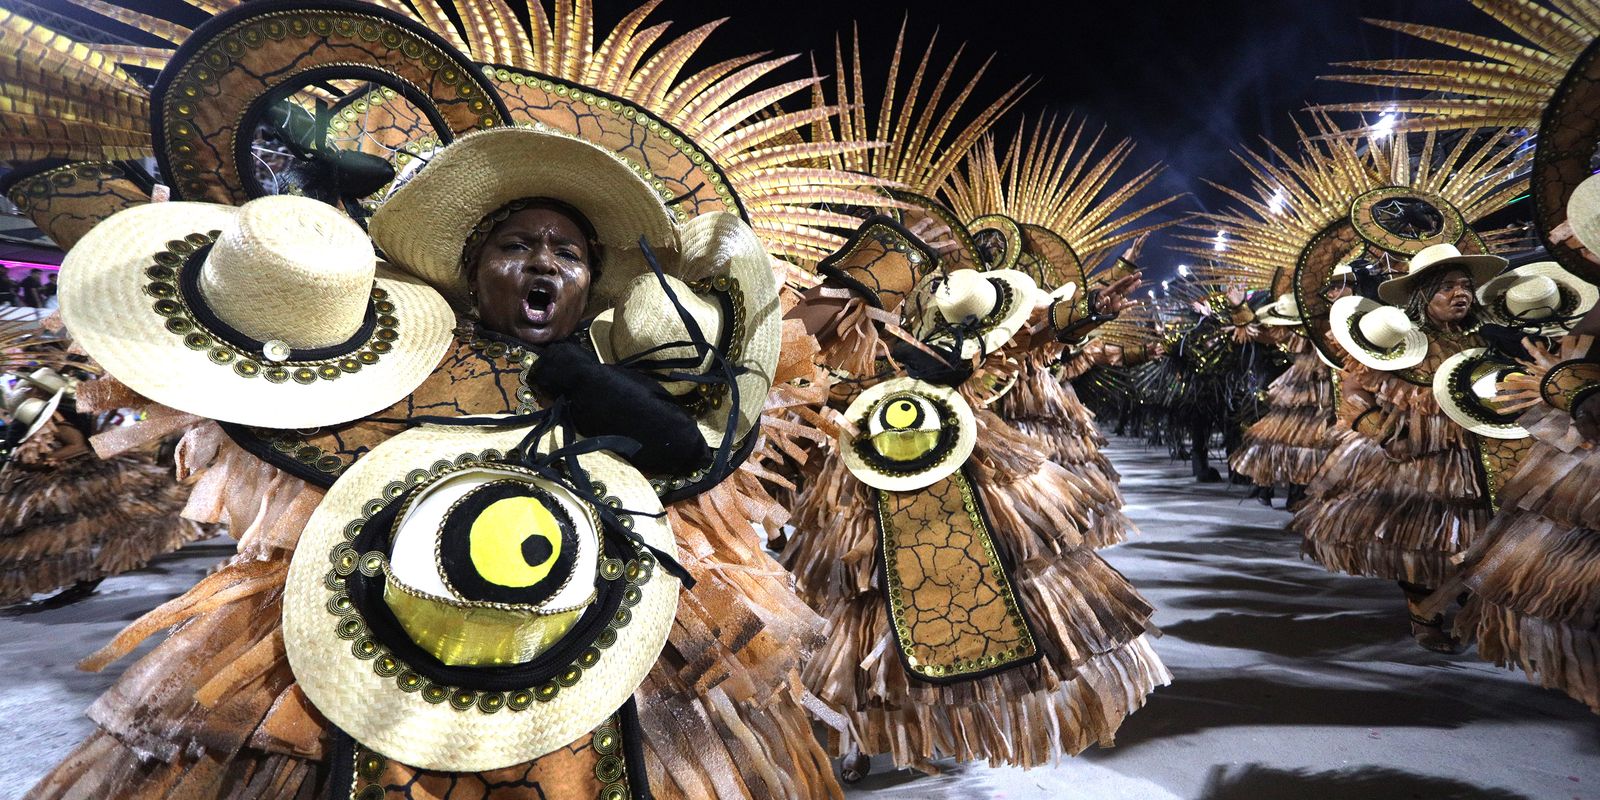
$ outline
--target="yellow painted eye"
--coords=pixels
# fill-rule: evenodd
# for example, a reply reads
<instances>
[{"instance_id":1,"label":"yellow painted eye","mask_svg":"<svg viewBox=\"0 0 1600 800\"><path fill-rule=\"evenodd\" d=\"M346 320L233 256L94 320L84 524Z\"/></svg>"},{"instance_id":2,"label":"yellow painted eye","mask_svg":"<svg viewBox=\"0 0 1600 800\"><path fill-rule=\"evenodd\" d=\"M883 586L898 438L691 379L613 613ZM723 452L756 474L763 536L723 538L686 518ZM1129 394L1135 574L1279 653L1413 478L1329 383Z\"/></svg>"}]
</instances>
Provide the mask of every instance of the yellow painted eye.
<instances>
[{"instance_id":1,"label":"yellow painted eye","mask_svg":"<svg viewBox=\"0 0 1600 800\"><path fill-rule=\"evenodd\" d=\"M555 516L536 497L510 497L493 502L481 512L471 525L469 553L473 567L483 579L492 584L512 588L524 588L533 586L548 577L561 554L563 531Z\"/></svg>"},{"instance_id":2,"label":"yellow painted eye","mask_svg":"<svg viewBox=\"0 0 1600 800\"><path fill-rule=\"evenodd\" d=\"M885 428L892 430L903 430L916 427L922 416L921 408L909 399L901 398L887 404L883 413L883 420Z\"/></svg>"}]
</instances>

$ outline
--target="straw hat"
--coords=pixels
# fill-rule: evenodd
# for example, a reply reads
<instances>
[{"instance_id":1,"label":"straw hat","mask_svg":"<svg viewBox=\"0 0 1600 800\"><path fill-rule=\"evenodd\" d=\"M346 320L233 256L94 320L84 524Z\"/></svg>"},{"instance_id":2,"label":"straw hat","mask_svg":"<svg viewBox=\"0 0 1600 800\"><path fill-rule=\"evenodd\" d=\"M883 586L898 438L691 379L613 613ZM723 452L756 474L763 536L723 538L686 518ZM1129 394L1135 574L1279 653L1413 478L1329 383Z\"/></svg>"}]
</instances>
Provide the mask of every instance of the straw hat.
<instances>
[{"instance_id":1,"label":"straw hat","mask_svg":"<svg viewBox=\"0 0 1600 800\"><path fill-rule=\"evenodd\" d=\"M1374 369L1389 371L1408 368L1421 363L1428 351L1428 338L1400 308L1381 304L1361 296L1351 296L1336 300L1330 311L1331 332L1340 345L1356 360Z\"/></svg>"},{"instance_id":2,"label":"straw hat","mask_svg":"<svg viewBox=\"0 0 1600 800\"><path fill-rule=\"evenodd\" d=\"M932 286L932 297L925 307L925 315L918 335L928 341L955 340L953 328L970 319L975 321L963 340L961 358L972 358L980 352L991 353L1000 349L1022 328L1033 311L1039 292L1034 281L1027 274L1014 270L955 270Z\"/></svg>"},{"instance_id":3,"label":"straw hat","mask_svg":"<svg viewBox=\"0 0 1600 800\"><path fill-rule=\"evenodd\" d=\"M1538 334L1548 336L1564 336L1575 320L1592 308L1600 297L1600 289L1572 274L1552 260L1525 265L1493 279L1478 289L1477 294L1480 302L1491 316L1513 327L1537 329Z\"/></svg>"},{"instance_id":4,"label":"straw hat","mask_svg":"<svg viewBox=\"0 0 1600 800\"><path fill-rule=\"evenodd\" d=\"M40 398L27 392L8 393L5 398L6 410L11 417L13 427L9 429L7 438L13 446L29 439L45 426L56 412L63 400L67 395L67 390L63 387L53 391L48 398Z\"/></svg>"},{"instance_id":5,"label":"straw hat","mask_svg":"<svg viewBox=\"0 0 1600 800\"><path fill-rule=\"evenodd\" d=\"M1504 258L1492 255L1463 255L1454 244L1439 244L1424 248L1416 253L1408 263L1407 274L1383 282L1378 289L1380 300L1393 305L1404 305L1408 300L1411 292L1424 275L1446 269L1464 269L1470 276L1474 286L1481 286L1507 266L1509 262Z\"/></svg>"},{"instance_id":6,"label":"straw hat","mask_svg":"<svg viewBox=\"0 0 1600 800\"><path fill-rule=\"evenodd\" d=\"M656 661L674 619L679 582L616 527L607 527L593 502L554 469L538 473L503 455L519 447L529 428L422 427L400 434L370 451L335 483L312 516L291 561L283 603L283 638L296 681L317 711L364 746L417 768L464 772L492 770L533 760L593 730L627 701ZM632 533L669 557L676 552L672 533L647 479L609 452L578 455L579 467Z\"/></svg>"},{"instance_id":7,"label":"straw hat","mask_svg":"<svg viewBox=\"0 0 1600 800\"><path fill-rule=\"evenodd\" d=\"M1449 418L1472 433L1495 439L1521 439L1529 436L1529 432L1517 423L1518 414L1506 414L1498 411L1497 384L1509 374L1526 374L1526 370L1511 360L1491 354L1486 348L1470 348L1445 359L1433 376L1433 390L1440 407Z\"/></svg>"},{"instance_id":8,"label":"straw hat","mask_svg":"<svg viewBox=\"0 0 1600 800\"><path fill-rule=\"evenodd\" d=\"M845 416L859 432L857 439L842 435L839 444L845 465L857 479L874 488L890 491L913 491L930 485L952 474L966 462L976 444L976 425L973 410L955 390L907 377L889 379L862 392L845 411Z\"/></svg>"},{"instance_id":9,"label":"straw hat","mask_svg":"<svg viewBox=\"0 0 1600 800\"><path fill-rule=\"evenodd\" d=\"M463 265L464 249L475 232L484 233L499 221L489 217L517 199L554 198L580 211L592 225L605 252L601 270L591 286L586 317L610 306L633 278L650 271L639 243L642 236L665 268L671 269L680 249L676 226L663 196L644 176L613 152L580 139L546 129L505 127L467 134L439 151L382 205L370 220L372 240L396 266L438 288L452 304L463 309L471 306Z\"/></svg>"},{"instance_id":10,"label":"straw hat","mask_svg":"<svg viewBox=\"0 0 1600 800\"><path fill-rule=\"evenodd\" d=\"M1287 293L1280 295L1273 304L1268 305L1258 317L1263 324L1274 326L1292 326L1304 324L1295 296Z\"/></svg>"},{"instance_id":11,"label":"straw hat","mask_svg":"<svg viewBox=\"0 0 1600 800\"><path fill-rule=\"evenodd\" d=\"M69 252L61 269L61 314L73 337L107 372L147 398L183 411L226 422L277 428L313 427L346 422L384 409L414 390L437 365L450 343L455 318L438 293L412 279L377 271L371 244L359 225L330 206L294 196L271 196L237 207L200 203L173 202L142 205L118 213L96 226Z\"/></svg>"},{"instance_id":12,"label":"straw hat","mask_svg":"<svg viewBox=\"0 0 1600 800\"><path fill-rule=\"evenodd\" d=\"M1566 207L1566 219L1579 243L1592 253L1600 253L1600 176L1590 175L1578 184L1568 199Z\"/></svg>"},{"instance_id":13,"label":"straw hat","mask_svg":"<svg viewBox=\"0 0 1600 800\"><path fill-rule=\"evenodd\" d=\"M682 228L683 256L677 275L665 275L666 283L691 316L707 342L719 350L734 368L745 370L736 377L739 405L734 441L742 441L756 425L775 374L781 345L781 317L771 258L750 227L733 214L718 212L695 217ZM615 364L668 343L689 341L688 330L654 273L635 277L621 293L614 307L601 312L590 325L590 339L602 363ZM662 384L669 392L684 399L708 444L716 448L724 439L728 421L727 386L679 381ZM646 359L692 359L692 347L673 347L642 357ZM661 371L709 373L709 356L698 369L679 367Z\"/></svg>"},{"instance_id":14,"label":"straw hat","mask_svg":"<svg viewBox=\"0 0 1600 800\"><path fill-rule=\"evenodd\" d=\"M19 381L26 383L46 393L63 392L70 396L75 394L76 388L76 381L72 380L53 369L45 367L34 370L32 373L17 376Z\"/></svg>"}]
</instances>

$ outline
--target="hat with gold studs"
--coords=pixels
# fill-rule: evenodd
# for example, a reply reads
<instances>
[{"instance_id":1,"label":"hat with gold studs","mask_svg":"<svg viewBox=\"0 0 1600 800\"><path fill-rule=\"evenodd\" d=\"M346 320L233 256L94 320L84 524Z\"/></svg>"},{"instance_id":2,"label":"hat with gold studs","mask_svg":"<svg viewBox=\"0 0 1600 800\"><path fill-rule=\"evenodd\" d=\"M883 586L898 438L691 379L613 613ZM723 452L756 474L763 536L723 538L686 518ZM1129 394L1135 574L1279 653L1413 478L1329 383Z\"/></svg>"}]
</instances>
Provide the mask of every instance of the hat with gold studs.
<instances>
[{"instance_id":1,"label":"hat with gold studs","mask_svg":"<svg viewBox=\"0 0 1600 800\"><path fill-rule=\"evenodd\" d=\"M679 581L659 562L675 558L674 538L650 483L622 459L602 451L556 456L559 435L522 427L422 427L401 434L372 449L335 483L309 521L290 566L283 606L284 642L297 684L320 713L363 746L414 767L457 772L493 770L533 760L595 729L625 704L656 661L674 619Z\"/></svg>"},{"instance_id":2,"label":"hat with gold studs","mask_svg":"<svg viewBox=\"0 0 1600 800\"><path fill-rule=\"evenodd\" d=\"M1544 336L1564 336L1575 321L1593 307L1600 298L1600 288L1579 278L1552 261L1524 265L1484 283L1477 291L1479 300L1490 317L1508 326L1534 330Z\"/></svg>"},{"instance_id":3,"label":"hat with gold studs","mask_svg":"<svg viewBox=\"0 0 1600 800\"><path fill-rule=\"evenodd\" d=\"M1453 355L1445 360L1434 374L1433 390L1440 407L1450 419L1475 434L1496 439L1519 439L1529 437L1529 432L1516 422L1519 415L1504 413L1499 409L1498 383L1510 374L1527 374L1526 369L1511 359L1495 354L1485 348L1470 348Z\"/></svg>"},{"instance_id":4,"label":"hat with gold studs","mask_svg":"<svg viewBox=\"0 0 1600 800\"><path fill-rule=\"evenodd\" d=\"M968 358L998 351L1025 325L1041 294L1032 278L1018 270L954 270L940 280L928 283L932 301L924 304L924 317L917 331L919 337L930 343L961 341L961 358Z\"/></svg>"},{"instance_id":5,"label":"hat with gold studs","mask_svg":"<svg viewBox=\"0 0 1600 800\"><path fill-rule=\"evenodd\" d=\"M925 487L952 474L964 464L976 445L976 419L970 406L954 389L903 376L885 381L862 392L844 412L857 431L856 435L842 437L839 444L846 467L857 478L870 487L892 491L911 491Z\"/></svg>"},{"instance_id":6,"label":"hat with gold studs","mask_svg":"<svg viewBox=\"0 0 1600 800\"><path fill-rule=\"evenodd\" d=\"M276 428L307 428L350 421L386 408L414 390L438 364L450 344L455 317L439 294L416 279L380 271L370 240L358 224L328 204L293 196L268 196L237 207L190 201L146 204L117 213L90 230L67 255L60 271L60 311L71 336L105 371L145 397L179 410L225 422Z\"/></svg>"},{"instance_id":7,"label":"hat with gold studs","mask_svg":"<svg viewBox=\"0 0 1600 800\"><path fill-rule=\"evenodd\" d=\"M1347 352L1360 363L1377 370L1392 371L1416 366L1425 358L1428 350L1428 338L1401 308L1385 305L1360 296L1348 296L1335 301L1330 311L1330 326L1332 335Z\"/></svg>"},{"instance_id":8,"label":"hat with gold studs","mask_svg":"<svg viewBox=\"0 0 1600 800\"><path fill-rule=\"evenodd\" d=\"M1482 254L1462 254L1454 244L1437 244L1423 248L1410 258L1406 274L1386 280L1378 288L1380 299L1387 303L1401 305L1407 302L1411 293L1425 275L1451 269L1462 269L1469 275L1474 286L1482 286L1507 266L1508 262L1504 257Z\"/></svg>"}]
</instances>

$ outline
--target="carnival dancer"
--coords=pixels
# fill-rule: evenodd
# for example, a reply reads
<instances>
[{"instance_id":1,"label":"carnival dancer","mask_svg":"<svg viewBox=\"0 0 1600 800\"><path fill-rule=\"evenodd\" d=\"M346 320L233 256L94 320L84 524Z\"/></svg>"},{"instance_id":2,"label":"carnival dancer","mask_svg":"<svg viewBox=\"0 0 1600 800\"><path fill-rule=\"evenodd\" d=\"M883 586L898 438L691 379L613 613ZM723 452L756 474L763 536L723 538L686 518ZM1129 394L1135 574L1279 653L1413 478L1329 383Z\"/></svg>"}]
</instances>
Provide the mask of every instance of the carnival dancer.
<instances>
[{"instance_id":1,"label":"carnival dancer","mask_svg":"<svg viewBox=\"0 0 1600 800\"><path fill-rule=\"evenodd\" d=\"M926 282L901 312L913 332L894 353L900 368L861 383L836 428L838 439L800 496L795 537L785 554L805 598L833 624L823 647L807 666L806 683L848 726L832 743L855 775L865 772L864 756L885 752L896 764L934 772L933 759L947 757L1035 767L1111 739L1124 717L1169 676L1145 638L1152 609L1126 581L1085 546L1083 496L1071 473L1050 461L1044 451L989 410L983 402L1008 368L1007 349L1024 352L1037 337L1055 338L1050 325L1028 326L1039 315L1032 278L1013 270L958 270ZM1055 311L1063 331L1080 321L1070 296Z\"/></svg>"}]
</instances>

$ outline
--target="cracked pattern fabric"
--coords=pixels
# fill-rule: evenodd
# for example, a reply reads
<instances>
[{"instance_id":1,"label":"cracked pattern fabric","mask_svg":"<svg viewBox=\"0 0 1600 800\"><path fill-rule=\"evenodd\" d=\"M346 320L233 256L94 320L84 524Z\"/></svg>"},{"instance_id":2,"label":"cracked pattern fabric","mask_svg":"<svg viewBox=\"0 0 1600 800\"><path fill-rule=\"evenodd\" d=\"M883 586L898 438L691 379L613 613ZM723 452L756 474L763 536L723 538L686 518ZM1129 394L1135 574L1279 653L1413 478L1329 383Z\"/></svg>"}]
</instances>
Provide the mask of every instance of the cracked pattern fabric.
<instances>
[{"instance_id":1,"label":"cracked pattern fabric","mask_svg":"<svg viewBox=\"0 0 1600 800\"><path fill-rule=\"evenodd\" d=\"M113 164L84 162L64 166L22 179L9 190L8 197L29 220L63 250L68 250L93 227L118 212L150 201L150 197Z\"/></svg>"},{"instance_id":2,"label":"cracked pattern fabric","mask_svg":"<svg viewBox=\"0 0 1600 800\"><path fill-rule=\"evenodd\" d=\"M686 219L720 210L743 216L716 164L687 139L637 107L550 78L507 68L496 68L493 79L514 123L536 122L567 133L613 151L635 167L664 182L663 194L676 200Z\"/></svg>"},{"instance_id":3,"label":"cracked pattern fabric","mask_svg":"<svg viewBox=\"0 0 1600 800\"><path fill-rule=\"evenodd\" d=\"M620 744L615 740L617 728L614 719L596 731L536 759L501 769L471 773L458 773L419 769L391 760L358 746L355 778L349 796L350 800L570 800L594 798L621 800L631 797L625 778ZM612 737L611 754L602 753L595 743L602 731ZM602 777L614 779L603 783Z\"/></svg>"},{"instance_id":4,"label":"cracked pattern fabric","mask_svg":"<svg viewBox=\"0 0 1600 800\"><path fill-rule=\"evenodd\" d=\"M873 224L861 228L847 246L819 264L819 269L827 267L858 283L872 294L886 311L897 310L916 288L922 277L935 264L922 258L922 252L907 241L901 233L887 226Z\"/></svg>"},{"instance_id":5,"label":"cracked pattern fabric","mask_svg":"<svg viewBox=\"0 0 1600 800\"><path fill-rule=\"evenodd\" d=\"M187 199L239 205L249 199L248 180L235 156L237 138L254 136L255 130L241 130L244 109L250 101L289 84L328 80L333 72L369 80L380 78L392 88L404 88L427 100L449 130L437 133L462 133L503 123L490 88L469 62L376 9L371 14L340 10L297 10L257 14L213 35L184 59L172 60L166 72L170 88L160 111L161 133L157 138L164 173L173 176L175 194Z\"/></svg>"},{"instance_id":6,"label":"cracked pattern fabric","mask_svg":"<svg viewBox=\"0 0 1600 800\"><path fill-rule=\"evenodd\" d=\"M897 642L911 671L918 676L942 680L969 673L990 671L1034 656L1035 647L971 485L959 472L916 492L878 491L878 509L886 591Z\"/></svg>"}]
</instances>

